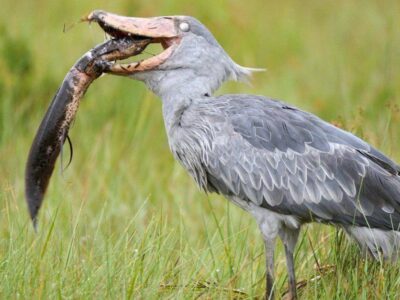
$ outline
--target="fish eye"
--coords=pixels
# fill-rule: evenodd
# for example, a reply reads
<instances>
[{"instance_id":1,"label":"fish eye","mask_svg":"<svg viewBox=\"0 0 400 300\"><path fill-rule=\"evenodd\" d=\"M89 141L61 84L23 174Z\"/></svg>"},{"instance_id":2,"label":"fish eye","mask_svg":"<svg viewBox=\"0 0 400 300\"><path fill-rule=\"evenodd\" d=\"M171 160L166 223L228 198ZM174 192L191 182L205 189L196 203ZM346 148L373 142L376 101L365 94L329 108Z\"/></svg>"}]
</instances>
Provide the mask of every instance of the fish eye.
<instances>
[{"instance_id":1,"label":"fish eye","mask_svg":"<svg viewBox=\"0 0 400 300\"><path fill-rule=\"evenodd\" d=\"M186 22L181 22L179 25L180 30L184 31L185 32L189 31L190 27L188 23Z\"/></svg>"}]
</instances>

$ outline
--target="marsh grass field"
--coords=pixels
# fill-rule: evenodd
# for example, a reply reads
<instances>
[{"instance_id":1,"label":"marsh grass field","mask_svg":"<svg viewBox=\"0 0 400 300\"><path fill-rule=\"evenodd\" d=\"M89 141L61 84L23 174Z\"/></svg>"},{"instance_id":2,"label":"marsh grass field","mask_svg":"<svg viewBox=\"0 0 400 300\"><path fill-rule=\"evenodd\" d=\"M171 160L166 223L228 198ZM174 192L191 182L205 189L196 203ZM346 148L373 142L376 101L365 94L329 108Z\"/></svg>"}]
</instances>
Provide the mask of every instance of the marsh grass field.
<instances>
[{"instance_id":1,"label":"marsh grass field","mask_svg":"<svg viewBox=\"0 0 400 300\"><path fill-rule=\"evenodd\" d=\"M169 152L161 112L161 102L140 83L124 78L105 76L95 82L85 96L70 134L74 147L73 163L61 174L60 164L56 166L40 215L39 230L36 235L30 223L24 198L24 167L34 134L53 96L67 71L81 54L104 40L101 30L94 24L72 24L92 10L99 8L124 15L143 16L179 14L193 15L205 24L235 61L245 66L267 68L266 72L255 74L252 84L228 83L217 93L243 93L260 94L284 100L362 137L398 162L400 158L400 6L399 0L377 1L196 1L49 1L3 0L0 11L0 299L246 299L261 298L264 291L264 261L262 240L253 218L221 197L202 193ZM382 262L373 262L360 256L357 246L349 242L342 231L333 227L315 224L303 227L296 252L296 267L300 299L400 299L400 265ZM278 243L276 258L277 297L284 296L288 284L282 244ZM158 49L148 49L146 56Z\"/></svg>"}]
</instances>

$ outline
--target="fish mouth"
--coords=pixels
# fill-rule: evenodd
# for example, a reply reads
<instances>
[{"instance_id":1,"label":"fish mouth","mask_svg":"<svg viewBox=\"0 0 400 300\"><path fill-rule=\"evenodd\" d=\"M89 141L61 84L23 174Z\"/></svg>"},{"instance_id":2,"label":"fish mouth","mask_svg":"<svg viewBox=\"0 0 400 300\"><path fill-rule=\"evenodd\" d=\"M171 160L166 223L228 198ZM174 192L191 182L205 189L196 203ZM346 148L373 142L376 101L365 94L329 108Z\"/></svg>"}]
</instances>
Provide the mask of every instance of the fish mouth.
<instances>
[{"instance_id":1,"label":"fish mouth","mask_svg":"<svg viewBox=\"0 0 400 300\"><path fill-rule=\"evenodd\" d=\"M95 10L82 20L86 21L98 23L105 33L116 39L126 37L132 38L136 40L146 39L150 39L150 43L156 43L161 45L163 49L161 53L146 59L126 64L121 64L115 63L110 65L109 71L115 74L128 75L133 73L157 69L171 56L181 41L180 33L176 21L174 17L138 18L117 15L100 10Z\"/></svg>"}]
</instances>

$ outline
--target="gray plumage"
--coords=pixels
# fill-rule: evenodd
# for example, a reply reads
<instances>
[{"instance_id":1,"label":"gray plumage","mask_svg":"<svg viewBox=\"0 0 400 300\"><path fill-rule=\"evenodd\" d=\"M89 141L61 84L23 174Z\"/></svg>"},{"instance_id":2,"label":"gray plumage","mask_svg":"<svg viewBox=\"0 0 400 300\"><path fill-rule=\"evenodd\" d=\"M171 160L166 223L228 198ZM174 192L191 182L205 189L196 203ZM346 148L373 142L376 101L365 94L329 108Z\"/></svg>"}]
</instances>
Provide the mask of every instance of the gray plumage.
<instances>
[{"instance_id":1,"label":"gray plumage","mask_svg":"<svg viewBox=\"0 0 400 300\"><path fill-rule=\"evenodd\" d=\"M319 119L312 115L285 104L258 96L244 95L227 95L219 97L206 97L192 100L188 106L178 114L174 123L168 131L171 149L175 156L189 172L204 191L221 193L229 198L234 197L243 201L244 206L250 203L279 214L294 216L299 223L314 221L341 225L370 227L385 230L399 229L400 223L400 170L399 166L362 140Z\"/></svg>"},{"instance_id":2,"label":"gray plumage","mask_svg":"<svg viewBox=\"0 0 400 300\"><path fill-rule=\"evenodd\" d=\"M324 122L313 116L282 103L259 97L247 95L227 95L220 97L213 97L193 101L177 119L178 123L170 132L172 151L204 190L236 197L281 214L294 215L303 221L313 221L330 222L346 225L370 226L375 228L388 229L398 228L400 219L399 210L400 189L399 167L365 142L350 134Z\"/></svg>"}]
</instances>

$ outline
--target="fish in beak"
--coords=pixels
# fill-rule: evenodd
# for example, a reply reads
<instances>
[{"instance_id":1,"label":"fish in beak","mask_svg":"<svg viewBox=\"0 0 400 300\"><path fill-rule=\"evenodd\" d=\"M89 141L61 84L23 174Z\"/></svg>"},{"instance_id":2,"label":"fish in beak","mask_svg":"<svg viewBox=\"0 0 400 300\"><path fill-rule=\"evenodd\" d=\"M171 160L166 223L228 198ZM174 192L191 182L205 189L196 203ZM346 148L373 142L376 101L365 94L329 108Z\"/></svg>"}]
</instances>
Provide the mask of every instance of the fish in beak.
<instances>
[{"instance_id":1,"label":"fish in beak","mask_svg":"<svg viewBox=\"0 0 400 300\"><path fill-rule=\"evenodd\" d=\"M70 126L76 115L80 101L92 82L105 72L120 75L129 75L137 72L155 69L170 57L179 42L179 33L176 27L175 19L171 17L143 18L137 18L125 17L97 10L89 14L83 21L97 22L112 39L90 50L77 61L67 74L52 101L40 125L30 149L25 174L25 191L29 212L35 228L39 211L57 159L63 147L64 142L68 140L68 133ZM126 64L119 64L114 62L140 54L150 43L160 43L163 47L164 51L157 55L142 61Z\"/></svg>"}]
</instances>

